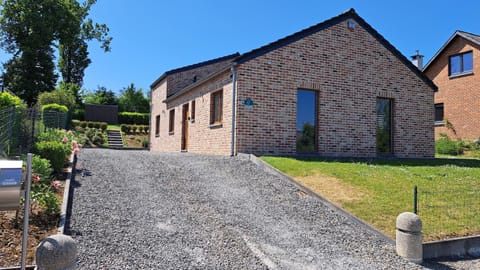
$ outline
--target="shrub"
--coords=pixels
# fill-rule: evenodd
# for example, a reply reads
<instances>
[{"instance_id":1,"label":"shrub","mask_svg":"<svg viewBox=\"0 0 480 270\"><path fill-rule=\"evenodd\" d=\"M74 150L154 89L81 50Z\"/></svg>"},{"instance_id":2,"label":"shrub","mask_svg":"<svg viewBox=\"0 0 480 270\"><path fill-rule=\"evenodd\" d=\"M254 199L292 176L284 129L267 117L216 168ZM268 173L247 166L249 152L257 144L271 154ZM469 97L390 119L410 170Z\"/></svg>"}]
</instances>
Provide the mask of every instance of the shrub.
<instances>
[{"instance_id":1,"label":"shrub","mask_svg":"<svg viewBox=\"0 0 480 270\"><path fill-rule=\"evenodd\" d=\"M54 103L50 104L43 105L42 108L41 106L42 111L48 110L62 112L68 112L68 107Z\"/></svg>"},{"instance_id":2,"label":"shrub","mask_svg":"<svg viewBox=\"0 0 480 270\"><path fill-rule=\"evenodd\" d=\"M20 98L9 93L5 91L0 93L0 109L7 108L15 106L16 107L26 108L26 106Z\"/></svg>"},{"instance_id":3,"label":"shrub","mask_svg":"<svg viewBox=\"0 0 480 270\"><path fill-rule=\"evenodd\" d=\"M150 126L147 125L143 126L143 131L146 133L148 133L149 129L149 127Z\"/></svg>"},{"instance_id":4,"label":"shrub","mask_svg":"<svg viewBox=\"0 0 480 270\"><path fill-rule=\"evenodd\" d=\"M40 176L45 181L49 182L49 178L52 172L53 171L49 160L46 159L36 155L35 154L32 158L32 172Z\"/></svg>"},{"instance_id":5,"label":"shrub","mask_svg":"<svg viewBox=\"0 0 480 270\"><path fill-rule=\"evenodd\" d=\"M60 211L59 207L61 202L60 201L56 196L54 192L52 191L48 185L47 185L41 184L43 185L39 185L36 187L32 187L31 196L32 200L42 206L46 208L46 214L55 214L59 212Z\"/></svg>"},{"instance_id":6,"label":"shrub","mask_svg":"<svg viewBox=\"0 0 480 270\"><path fill-rule=\"evenodd\" d=\"M45 105L46 104L57 104L62 105L68 108L72 108L75 107L75 98L73 94L63 89L57 89L50 92L45 92L41 93L38 97L38 101L37 103L41 106Z\"/></svg>"},{"instance_id":7,"label":"shrub","mask_svg":"<svg viewBox=\"0 0 480 270\"><path fill-rule=\"evenodd\" d=\"M61 142L53 141L42 141L34 144L33 151L34 153L39 155L39 156L49 160L52 166L54 172L58 173L62 172L64 165L66 157L71 154L70 144L65 144Z\"/></svg>"},{"instance_id":8,"label":"shrub","mask_svg":"<svg viewBox=\"0 0 480 270\"><path fill-rule=\"evenodd\" d=\"M127 112L120 112L118 116L119 123L122 124L131 124L144 125L148 125L149 123L149 114L147 113Z\"/></svg>"},{"instance_id":9,"label":"shrub","mask_svg":"<svg viewBox=\"0 0 480 270\"><path fill-rule=\"evenodd\" d=\"M447 137L443 137L441 138L435 142L435 149L436 153L440 154L453 155L459 155L463 154L463 150L464 150L461 145L461 142L457 141L454 141Z\"/></svg>"},{"instance_id":10,"label":"shrub","mask_svg":"<svg viewBox=\"0 0 480 270\"><path fill-rule=\"evenodd\" d=\"M72 128L74 129L78 126L79 126L81 121L80 120L72 119L71 124L72 122Z\"/></svg>"},{"instance_id":11,"label":"shrub","mask_svg":"<svg viewBox=\"0 0 480 270\"><path fill-rule=\"evenodd\" d=\"M108 124L104 122L100 122L100 128L103 132L108 128Z\"/></svg>"},{"instance_id":12,"label":"shrub","mask_svg":"<svg viewBox=\"0 0 480 270\"><path fill-rule=\"evenodd\" d=\"M128 125L124 124L122 124L120 125L121 131L126 133L129 132L130 129Z\"/></svg>"}]
</instances>

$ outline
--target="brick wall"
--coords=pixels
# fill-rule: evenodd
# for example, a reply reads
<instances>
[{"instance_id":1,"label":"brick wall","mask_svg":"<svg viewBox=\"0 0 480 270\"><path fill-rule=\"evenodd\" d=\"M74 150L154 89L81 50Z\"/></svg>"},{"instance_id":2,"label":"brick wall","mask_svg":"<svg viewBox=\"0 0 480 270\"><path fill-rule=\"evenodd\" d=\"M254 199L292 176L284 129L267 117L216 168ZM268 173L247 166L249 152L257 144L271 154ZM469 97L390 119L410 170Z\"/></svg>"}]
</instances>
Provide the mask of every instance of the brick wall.
<instances>
[{"instance_id":1,"label":"brick wall","mask_svg":"<svg viewBox=\"0 0 480 270\"><path fill-rule=\"evenodd\" d=\"M180 96L167 104L160 102L165 99L166 89L166 83L160 84L152 91L152 123L151 150L165 152L181 152L182 125L183 104L188 104L190 116L191 110L191 101L195 99L195 120L188 123L188 142L187 151L193 153L199 153L229 155L231 147L232 84L229 70L215 78ZM223 121L221 127L210 127L210 101L211 94L219 90L223 90ZM175 127L174 134L169 134L168 130L169 116L169 110L175 109ZM161 119L160 128L160 136L154 136L155 118L159 113Z\"/></svg>"},{"instance_id":2,"label":"brick wall","mask_svg":"<svg viewBox=\"0 0 480 270\"><path fill-rule=\"evenodd\" d=\"M168 84L168 91L167 95L170 96L181 90L186 87L193 83L194 83L194 77L196 77L196 81L200 81L200 80L204 79L213 72L218 71L227 66L231 60L230 58L223 61L220 61L212 64L186 70L187 71L180 72L173 74L167 76Z\"/></svg>"},{"instance_id":3,"label":"brick wall","mask_svg":"<svg viewBox=\"0 0 480 270\"><path fill-rule=\"evenodd\" d=\"M444 118L453 125L453 129L449 129L445 125L435 127L435 135L437 139L441 133L447 134L450 138L461 139L478 139L480 136L480 83L479 75L480 71L480 47L460 37L456 37L450 43L435 60L425 73L431 79L435 82L439 89L435 96L435 103L444 103ZM473 51L473 74L454 78L449 78L449 56L468 51Z\"/></svg>"},{"instance_id":4,"label":"brick wall","mask_svg":"<svg viewBox=\"0 0 480 270\"><path fill-rule=\"evenodd\" d=\"M330 156L358 156L371 157L376 156L376 97L385 97L394 99L394 152L397 157L434 157L433 108L433 90L428 86L366 31L359 26L353 31L348 30L345 21L244 63L238 67L238 83L237 146L238 152L261 154L293 154L296 150L296 95L299 88L318 91L318 153ZM251 98L254 102L254 109L248 109L241 105L246 98Z\"/></svg>"}]
</instances>

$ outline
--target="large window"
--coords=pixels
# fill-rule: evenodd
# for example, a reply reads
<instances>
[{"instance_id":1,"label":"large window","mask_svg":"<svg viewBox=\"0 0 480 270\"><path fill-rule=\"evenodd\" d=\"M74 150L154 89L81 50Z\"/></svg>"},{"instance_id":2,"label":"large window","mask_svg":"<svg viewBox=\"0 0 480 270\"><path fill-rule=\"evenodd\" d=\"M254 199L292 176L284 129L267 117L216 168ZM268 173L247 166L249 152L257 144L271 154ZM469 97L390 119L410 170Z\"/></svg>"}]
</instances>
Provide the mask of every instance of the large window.
<instances>
[{"instance_id":1,"label":"large window","mask_svg":"<svg viewBox=\"0 0 480 270\"><path fill-rule=\"evenodd\" d=\"M211 98L210 119L210 124L213 125L218 125L222 124L223 115L223 90L221 90L211 94Z\"/></svg>"},{"instance_id":2,"label":"large window","mask_svg":"<svg viewBox=\"0 0 480 270\"><path fill-rule=\"evenodd\" d=\"M377 98L376 107L377 116L376 127L376 143L377 153L382 154L387 154L392 153L392 125L392 103L393 103L391 99L381 98Z\"/></svg>"},{"instance_id":3,"label":"large window","mask_svg":"<svg viewBox=\"0 0 480 270\"><path fill-rule=\"evenodd\" d=\"M444 124L444 104L442 103L437 103L439 104L435 104L435 124L438 125Z\"/></svg>"},{"instance_id":4,"label":"large window","mask_svg":"<svg viewBox=\"0 0 480 270\"><path fill-rule=\"evenodd\" d=\"M174 134L174 126L175 114L175 110L173 109L169 111L169 134Z\"/></svg>"},{"instance_id":5,"label":"large window","mask_svg":"<svg viewBox=\"0 0 480 270\"><path fill-rule=\"evenodd\" d=\"M473 70L473 53L471 52L468 52L459 54L451 56L450 55L449 62L449 75L452 76L466 74L471 73Z\"/></svg>"},{"instance_id":6,"label":"large window","mask_svg":"<svg viewBox=\"0 0 480 270\"><path fill-rule=\"evenodd\" d=\"M160 115L158 115L156 116L155 125L155 136L158 137L160 136Z\"/></svg>"},{"instance_id":7,"label":"large window","mask_svg":"<svg viewBox=\"0 0 480 270\"><path fill-rule=\"evenodd\" d=\"M297 152L312 152L316 151L316 131L317 127L316 123L317 111L316 107L317 103L317 92L309 90L297 90L297 109L296 144L296 148Z\"/></svg>"}]
</instances>

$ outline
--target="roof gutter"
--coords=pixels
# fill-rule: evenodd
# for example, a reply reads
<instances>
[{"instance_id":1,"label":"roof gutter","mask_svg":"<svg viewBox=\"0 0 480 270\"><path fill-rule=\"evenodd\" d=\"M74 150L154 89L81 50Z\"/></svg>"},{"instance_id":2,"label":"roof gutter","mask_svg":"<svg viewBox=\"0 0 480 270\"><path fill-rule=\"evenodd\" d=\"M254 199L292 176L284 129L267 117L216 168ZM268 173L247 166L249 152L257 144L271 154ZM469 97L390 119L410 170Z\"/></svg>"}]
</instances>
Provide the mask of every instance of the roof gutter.
<instances>
[{"instance_id":1,"label":"roof gutter","mask_svg":"<svg viewBox=\"0 0 480 270\"><path fill-rule=\"evenodd\" d=\"M236 155L235 146L235 139L236 119L236 79L235 62L232 62L231 66L232 80L232 120L231 141L231 156L235 156Z\"/></svg>"}]
</instances>

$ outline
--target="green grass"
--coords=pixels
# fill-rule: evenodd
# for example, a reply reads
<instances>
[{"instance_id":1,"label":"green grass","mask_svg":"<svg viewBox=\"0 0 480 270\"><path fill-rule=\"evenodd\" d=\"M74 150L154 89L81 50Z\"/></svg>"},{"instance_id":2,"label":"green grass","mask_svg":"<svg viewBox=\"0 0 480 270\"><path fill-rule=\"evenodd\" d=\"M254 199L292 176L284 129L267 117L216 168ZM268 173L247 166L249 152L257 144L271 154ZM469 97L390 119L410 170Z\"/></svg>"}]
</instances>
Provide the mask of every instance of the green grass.
<instances>
[{"instance_id":1,"label":"green grass","mask_svg":"<svg viewBox=\"0 0 480 270\"><path fill-rule=\"evenodd\" d=\"M300 181L309 185L315 190L319 190L312 180L324 178L322 185L335 185L330 190L351 192L352 196L358 196L353 200L339 200L331 194L322 194L348 211L379 229L388 235L394 237L396 216L401 213L407 211L413 212L413 188L417 184L419 191L419 214L423 221L425 240L434 240L448 237L470 235L480 233L480 159L448 159L444 158L432 160L357 160L300 159L277 157L261 157L268 163ZM448 208L437 208L441 206Z\"/></svg>"},{"instance_id":2,"label":"green grass","mask_svg":"<svg viewBox=\"0 0 480 270\"><path fill-rule=\"evenodd\" d=\"M108 125L107 128L107 130L121 130L120 126L118 125Z\"/></svg>"}]
</instances>

